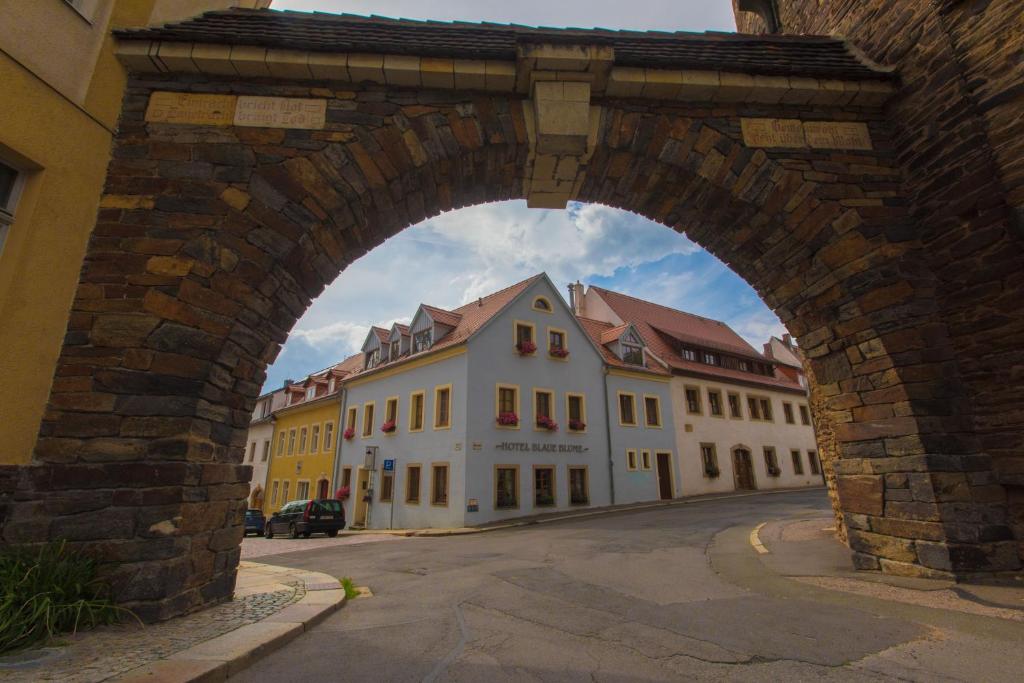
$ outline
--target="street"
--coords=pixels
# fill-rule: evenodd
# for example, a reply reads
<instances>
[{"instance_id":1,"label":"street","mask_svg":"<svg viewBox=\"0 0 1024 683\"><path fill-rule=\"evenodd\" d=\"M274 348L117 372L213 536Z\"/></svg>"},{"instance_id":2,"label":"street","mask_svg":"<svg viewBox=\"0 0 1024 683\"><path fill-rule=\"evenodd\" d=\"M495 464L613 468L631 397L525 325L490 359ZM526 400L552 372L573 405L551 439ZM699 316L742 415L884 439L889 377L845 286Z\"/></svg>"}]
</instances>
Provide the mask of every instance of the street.
<instances>
[{"instance_id":1,"label":"street","mask_svg":"<svg viewBox=\"0 0 1024 683\"><path fill-rule=\"evenodd\" d=\"M823 490L725 499L457 537L425 538L314 549L262 557L259 561L352 577L357 585L370 587L374 596L359 598L287 646L238 675L241 681L522 681L803 680L1018 680L1024 664L1018 643L1024 642L1024 623L907 604L831 590L786 578L772 568L773 554L758 555L750 544L750 531L763 521L809 519L828 524L829 506Z\"/></svg>"}]
</instances>

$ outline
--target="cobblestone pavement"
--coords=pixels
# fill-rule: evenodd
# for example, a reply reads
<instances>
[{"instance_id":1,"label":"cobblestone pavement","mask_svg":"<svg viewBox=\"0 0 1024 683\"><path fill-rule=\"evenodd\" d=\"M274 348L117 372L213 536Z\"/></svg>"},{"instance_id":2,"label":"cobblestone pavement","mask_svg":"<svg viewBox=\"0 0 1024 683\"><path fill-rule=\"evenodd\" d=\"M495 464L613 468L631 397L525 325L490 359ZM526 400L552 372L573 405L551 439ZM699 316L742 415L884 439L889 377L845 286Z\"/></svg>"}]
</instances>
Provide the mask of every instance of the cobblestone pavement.
<instances>
[{"instance_id":1,"label":"cobblestone pavement","mask_svg":"<svg viewBox=\"0 0 1024 683\"><path fill-rule=\"evenodd\" d=\"M158 624L145 626L137 623L126 623L94 630L63 638L54 646L32 650L19 655L0 658L0 681L16 683L35 681L60 681L64 683L97 683L148 663L164 658L238 628L261 620L302 598L306 591L302 581L284 579L278 585L284 589L271 592L256 592L204 611Z\"/></svg>"},{"instance_id":2,"label":"cobblestone pavement","mask_svg":"<svg viewBox=\"0 0 1024 683\"><path fill-rule=\"evenodd\" d=\"M383 541L406 540L401 536L382 534L359 534L361 535L330 538L325 536L291 540L284 537L280 538L266 539L262 537L248 537L243 540L241 548L241 556L242 560L272 555L309 550L317 550L330 547L353 545Z\"/></svg>"}]
</instances>

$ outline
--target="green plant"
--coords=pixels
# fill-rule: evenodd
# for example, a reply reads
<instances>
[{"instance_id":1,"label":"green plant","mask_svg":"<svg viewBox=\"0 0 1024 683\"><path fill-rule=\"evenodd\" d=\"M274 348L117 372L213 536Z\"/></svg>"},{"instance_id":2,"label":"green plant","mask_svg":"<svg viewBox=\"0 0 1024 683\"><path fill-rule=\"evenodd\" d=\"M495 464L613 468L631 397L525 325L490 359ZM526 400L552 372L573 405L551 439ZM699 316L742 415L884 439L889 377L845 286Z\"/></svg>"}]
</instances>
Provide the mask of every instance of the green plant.
<instances>
[{"instance_id":1,"label":"green plant","mask_svg":"<svg viewBox=\"0 0 1024 683\"><path fill-rule=\"evenodd\" d=\"M353 599L359 596L360 592L356 587L350 577L345 577L341 579L341 584L345 592L346 599Z\"/></svg>"},{"instance_id":2,"label":"green plant","mask_svg":"<svg viewBox=\"0 0 1024 683\"><path fill-rule=\"evenodd\" d=\"M96 563L91 559L68 549L63 541L33 547L8 546L0 550L0 653L23 648L58 634L115 622L128 611L112 604L102 583L98 580Z\"/></svg>"}]
</instances>

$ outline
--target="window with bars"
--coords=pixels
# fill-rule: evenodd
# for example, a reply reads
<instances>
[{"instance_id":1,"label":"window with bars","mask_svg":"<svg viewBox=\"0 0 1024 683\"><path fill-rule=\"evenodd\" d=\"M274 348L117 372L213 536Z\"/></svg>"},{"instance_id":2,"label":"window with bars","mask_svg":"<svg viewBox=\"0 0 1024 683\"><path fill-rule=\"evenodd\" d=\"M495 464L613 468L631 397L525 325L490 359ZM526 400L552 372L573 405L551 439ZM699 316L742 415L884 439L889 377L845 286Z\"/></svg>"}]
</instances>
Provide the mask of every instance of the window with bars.
<instances>
[{"instance_id":1,"label":"window with bars","mask_svg":"<svg viewBox=\"0 0 1024 683\"><path fill-rule=\"evenodd\" d=\"M553 467L538 467L534 469L534 507L550 507L556 505L555 492L555 473Z\"/></svg>"},{"instance_id":2,"label":"window with bars","mask_svg":"<svg viewBox=\"0 0 1024 683\"><path fill-rule=\"evenodd\" d=\"M437 506L448 506L448 465L443 465L432 465L432 472L431 495L431 504Z\"/></svg>"},{"instance_id":3,"label":"window with bars","mask_svg":"<svg viewBox=\"0 0 1024 683\"><path fill-rule=\"evenodd\" d=\"M380 494L380 502L393 502L393 490L394 476L388 473L382 474Z\"/></svg>"},{"instance_id":4,"label":"window with bars","mask_svg":"<svg viewBox=\"0 0 1024 683\"><path fill-rule=\"evenodd\" d=\"M420 481L421 467L418 465L408 465L406 471L406 489L405 502L408 504L419 504L420 500Z\"/></svg>"},{"instance_id":5,"label":"window with bars","mask_svg":"<svg viewBox=\"0 0 1024 683\"><path fill-rule=\"evenodd\" d=\"M584 467L569 467L569 481L570 505L589 505L589 497L587 469Z\"/></svg>"},{"instance_id":6,"label":"window with bars","mask_svg":"<svg viewBox=\"0 0 1024 683\"><path fill-rule=\"evenodd\" d=\"M495 505L497 509L509 509L518 507L518 467L506 467L496 466L495 489Z\"/></svg>"},{"instance_id":7,"label":"window with bars","mask_svg":"<svg viewBox=\"0 0 1024 683\"><path fill-rule=\"evenodd\" d=\"M711 443L701 443L700 448L704 477L715 478L719 476L720 472L718 464L716 448L715 444Z\"/></svg>"}]
</instances>

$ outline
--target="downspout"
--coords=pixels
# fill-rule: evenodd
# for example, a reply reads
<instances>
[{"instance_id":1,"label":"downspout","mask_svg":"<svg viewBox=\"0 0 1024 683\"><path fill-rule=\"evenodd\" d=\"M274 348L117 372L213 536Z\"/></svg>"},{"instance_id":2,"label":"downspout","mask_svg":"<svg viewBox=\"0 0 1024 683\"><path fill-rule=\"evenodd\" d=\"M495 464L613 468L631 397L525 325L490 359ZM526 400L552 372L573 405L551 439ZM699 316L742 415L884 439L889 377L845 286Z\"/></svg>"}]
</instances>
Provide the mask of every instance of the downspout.
<instances>
[{"instance_id":1,"label":"downspout","mask_svg":"<svg viewBox=\"0 0 1024 683\"><path fill-rule=\"evenodd\" d=\"M340 472L341 447L344 440L343 436L344 422L347 400L347 390L344 386L340 388L341 395L340 410L334 437L335 439L335 448L334 465L332 475L332 481L335 485L335 492L340 488L339 474Z\"/></svg>"},{"instance_id":2,"label":"downspout","mask_svg":"<svg viewBox=\"0 0 1024 683\"><path fill-rule=\"evenodd\" d=\"M609 404L608 374L608 368L606 364L603 368L604 380L604 400L606 431L606 438L608 458L610 501L611 506L615 504L614 464L612 449L610 409Z\"/></svg>"}]
</instances>

